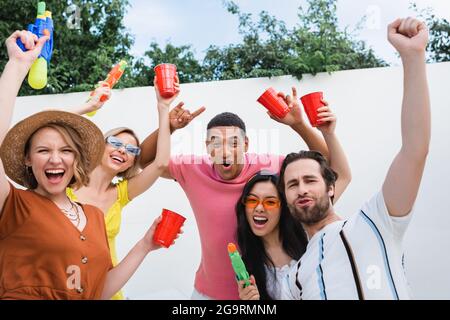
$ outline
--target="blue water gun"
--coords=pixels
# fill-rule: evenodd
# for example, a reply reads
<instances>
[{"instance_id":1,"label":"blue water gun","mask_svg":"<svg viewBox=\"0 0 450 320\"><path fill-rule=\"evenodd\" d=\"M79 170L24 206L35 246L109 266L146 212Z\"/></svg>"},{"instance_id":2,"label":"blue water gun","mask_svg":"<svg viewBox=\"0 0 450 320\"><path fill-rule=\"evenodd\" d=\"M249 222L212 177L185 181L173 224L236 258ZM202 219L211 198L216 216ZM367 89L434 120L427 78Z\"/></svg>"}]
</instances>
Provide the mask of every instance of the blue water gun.
<instances>
[{"instance_id":1,"label":"blue water gun","mask_svg":"<svg viewBox=\"0 0 450 320\"><path fill-rule=\"evenodd\" d=\"M52 56L53 48L53 35L54 27L52 18L52 14L50 11L46 11L46 6L45 2L39 2L38 5L37 16L34 24L29 24L28 30L40 38L44 36L49 36L50 38L45 44L39 56L30 69L28 77L28 84L34 89L43 89L47 84L47 78L48 68ZM24 51L28 51L20 39L17 39L17 45Z\"/></svg>"}]
</instances>

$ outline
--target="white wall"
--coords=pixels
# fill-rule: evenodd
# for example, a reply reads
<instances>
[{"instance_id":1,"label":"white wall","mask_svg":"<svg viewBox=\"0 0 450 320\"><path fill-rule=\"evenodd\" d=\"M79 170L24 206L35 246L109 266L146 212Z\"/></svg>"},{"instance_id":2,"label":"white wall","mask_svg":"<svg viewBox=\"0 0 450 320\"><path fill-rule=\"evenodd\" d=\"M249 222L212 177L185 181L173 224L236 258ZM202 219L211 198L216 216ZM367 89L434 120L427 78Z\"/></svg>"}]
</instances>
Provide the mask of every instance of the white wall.
<instances>
[{"instance_id":1,"label":"white wall","mask_svg":"<svg viewBox=\"0 0 450 320\"><path fill-rule=\"evenodd\" d=\"M294 84L302 94L322 90L338 117L337 132L347 153L353 173L353 182L337 205L337 212L345 216L354 213L364 201L380 188L388 168L400 145L400 110L402 98L402 68L382 68L378 69L348 71L304 77L301 82L288 76L283 77L190 84L182 85L181 98L191 110L202 105L207 106L207 111L188 127L172 136L173 153L202 153L206 124L215 114L225 111L235 112L243 118L248 127L251 152L268 152L286 154L306 147L290 129L269 119L256 99L269 86L286 91ZM450 261L449 257L450 231L450 213L445 202L449 193L450 161L449 143L450 93L449 87L450 63L429 65L429 80L432 100L433 126L431 150L416 206L416 213L405 239L407 272L415 297L427 299L450 299ZM160 179L151 189L131 203L123 212L122 231L117 239L119 256L123 256L144 233L154 218L166 207L186 216L185 232L174 247L150 254L134 276L125 287L125 293L129 298L176 299L186 299L190 297L195 273L200 260L200 247L195 220L188 202L181 188L174 182ZM104 130L119 126L128 126L134 128L142 139L157 127L157 117L154 90L150 87L115 90L111 101L92 119ZM14 122L43 108L81 104L88 93L18 98Z\"/></svg>"}]
</instances>

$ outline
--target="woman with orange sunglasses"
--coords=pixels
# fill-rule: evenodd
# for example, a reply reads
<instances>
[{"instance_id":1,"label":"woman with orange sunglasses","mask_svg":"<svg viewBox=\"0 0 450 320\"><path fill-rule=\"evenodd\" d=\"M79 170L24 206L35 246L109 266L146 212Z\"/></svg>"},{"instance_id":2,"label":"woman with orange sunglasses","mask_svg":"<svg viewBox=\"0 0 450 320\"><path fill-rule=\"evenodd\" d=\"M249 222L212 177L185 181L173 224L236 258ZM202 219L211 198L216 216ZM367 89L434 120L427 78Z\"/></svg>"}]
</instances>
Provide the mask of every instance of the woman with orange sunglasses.
<instances>
[{"instance_id":1,"label":"woman with orange sunglasses","mask_svg":"<svg viewBox=\"0 0 450 320\"><path fill-rule=\"evenodd\" d=\"M281 283L292 265L302 256L306 249L307 243L307 237L302 225L292 218L285 201L280 195L277 189L278 176L274 174L261 172L254 176L247 182L236 208L238 223L237 237L243 260L251 277L252 286L245 288L239 283L239 297L243 300L278 300L281 296Z\"/></svg>"}]
</instances>

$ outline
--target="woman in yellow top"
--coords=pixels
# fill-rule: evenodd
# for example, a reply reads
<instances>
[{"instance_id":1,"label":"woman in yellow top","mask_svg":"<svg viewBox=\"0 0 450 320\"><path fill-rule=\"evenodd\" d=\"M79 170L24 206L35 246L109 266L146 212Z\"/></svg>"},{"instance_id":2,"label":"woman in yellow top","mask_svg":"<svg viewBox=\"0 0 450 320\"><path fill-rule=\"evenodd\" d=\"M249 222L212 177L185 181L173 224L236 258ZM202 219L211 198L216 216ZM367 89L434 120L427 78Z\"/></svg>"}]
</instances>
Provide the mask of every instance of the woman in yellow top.
<instances>
[{"instance_id":1,"label":"woman in yellow top","mask_svg":"<svg viewBox=\"0 0 450 320\"><path fill-rule=\"evenodd\" d=\"M121 221L121 211L130 201L148 189L159 177L165 165L169 162L170 152L170 133L185 126L194 118L204 111L204 107L191 114L188 110L183 109L183 103L178 104L168 115L160 112L168 108L177 97L179 92L178 78L176 84L177 94L171 98L165 99L158 94L156 79L154 83L158 106L159 118L159 134L155 161L140 171L139 166L139 158L140 150L138 137L131 129L124 127L113 129L104 134L106 145L101 164L94 169L90 175L90 180L88 185L75 190L67 188L67 194L71 200L93 205L101 209L104 213L108 239L112 261L115 267L118 263L115 240L120 231ZM80 114L84 114L99 109L105 103L100 101L101 95L105 95L109 98L112 92L109 88L100 86L96 91L92 99L80 108L71 111ZM112 300L124 300L123 293L120 291L113 296ZM121 179L119 183L113 185L112 180L117 177ZM169 116L170 122L166 121Z\"/></svg>"}]
</instances>

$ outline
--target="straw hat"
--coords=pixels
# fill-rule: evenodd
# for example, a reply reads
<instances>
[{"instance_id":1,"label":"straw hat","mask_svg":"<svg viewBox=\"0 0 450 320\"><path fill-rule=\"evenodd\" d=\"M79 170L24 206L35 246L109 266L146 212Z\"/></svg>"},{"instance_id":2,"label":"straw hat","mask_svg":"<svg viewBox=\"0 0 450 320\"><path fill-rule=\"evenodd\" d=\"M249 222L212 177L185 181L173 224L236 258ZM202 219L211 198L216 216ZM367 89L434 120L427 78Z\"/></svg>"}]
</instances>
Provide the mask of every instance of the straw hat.
<instances>
[{"instance_id":1,"label":"straw hat","mask_svg":"<svg viewBox=\"0 0 450 320\"><path fill-rule=\"evenodd\" d=\"M35 114L19 122L12 128L8 132L0 148L0 156L2 160L5 171L9 178L20 185L24 186L25 164L25 145L28 140L37 130L50 124L57 124L73 128L80 136L82 143L82 150L79 150L85 155L88 164L87 168L89 173L100 163L103 155L105 144L102 132L93 122L81 116L69 112L59 111L44 111Z\"/></svg>"}]
</instances>

